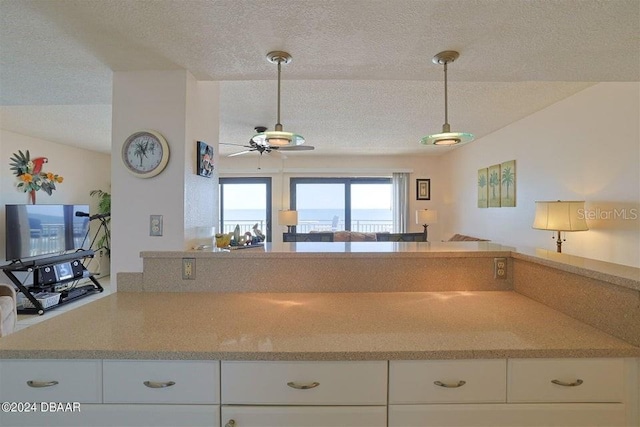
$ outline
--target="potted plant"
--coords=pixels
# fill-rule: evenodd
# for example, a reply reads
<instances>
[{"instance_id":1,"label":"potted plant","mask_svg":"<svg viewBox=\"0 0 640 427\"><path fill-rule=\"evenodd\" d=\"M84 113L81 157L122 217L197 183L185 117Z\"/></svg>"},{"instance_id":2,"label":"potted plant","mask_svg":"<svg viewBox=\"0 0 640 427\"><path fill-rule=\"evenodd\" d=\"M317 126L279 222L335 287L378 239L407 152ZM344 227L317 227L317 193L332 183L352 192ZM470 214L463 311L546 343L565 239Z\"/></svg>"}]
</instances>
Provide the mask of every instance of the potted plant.
<instances>
[{"instance_id":1,"label":"potted plant","mask_svg":"<svg viewBox=\"0 0 640 427\"><path fill-rule=\"evenodd\" d=\"M110 214L111 210L111 194L99 189L90 191L90 196L98 198L98 205L97 209L99 214ZM103 233L96 242L96 253L102 249L105 250L107 256L110 256L110 217L106 217L102 223L104 227Z\"/></svg>"}]
</instances>

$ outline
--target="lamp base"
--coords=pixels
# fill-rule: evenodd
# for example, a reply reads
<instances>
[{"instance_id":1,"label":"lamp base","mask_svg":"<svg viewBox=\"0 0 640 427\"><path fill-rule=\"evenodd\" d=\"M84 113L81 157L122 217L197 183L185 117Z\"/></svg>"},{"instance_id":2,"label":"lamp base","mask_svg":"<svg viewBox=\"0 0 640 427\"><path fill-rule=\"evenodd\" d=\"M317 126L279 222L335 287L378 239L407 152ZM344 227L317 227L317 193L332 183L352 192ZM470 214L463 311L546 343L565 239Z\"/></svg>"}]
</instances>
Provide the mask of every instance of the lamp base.
<instances>
[{"instance_id":1,"label":"lamp base","mask_svg":"<svg viewBox=\"0 0 640 427\"><path fill-rule=\"evenodd\" d=\"M294 233L294 226L290 225L288 225L287 228L287 233L292 234L290 233Z\"/></svg>"},{"instance_id":2,"label":"lamp base","mask_svg":"<svg viewBox=\"0 0 640 427\"><path fill-rule=\"evenodd\" d=\"M424 230L424 241L427 242L428 242L428 224L423 224Z\"/></svg>"},{"instance_id":3,"label":"lamp base","mask_svg":"<svg viewBox=\"0 0 640 427\"><path fill-rule=\"evenodd\" d=\"M557 239L556 243L557 247L557 252L560 253L562 252L562 245L561 232L559 231L557 231Z\"/></svg>"}]
</instances>

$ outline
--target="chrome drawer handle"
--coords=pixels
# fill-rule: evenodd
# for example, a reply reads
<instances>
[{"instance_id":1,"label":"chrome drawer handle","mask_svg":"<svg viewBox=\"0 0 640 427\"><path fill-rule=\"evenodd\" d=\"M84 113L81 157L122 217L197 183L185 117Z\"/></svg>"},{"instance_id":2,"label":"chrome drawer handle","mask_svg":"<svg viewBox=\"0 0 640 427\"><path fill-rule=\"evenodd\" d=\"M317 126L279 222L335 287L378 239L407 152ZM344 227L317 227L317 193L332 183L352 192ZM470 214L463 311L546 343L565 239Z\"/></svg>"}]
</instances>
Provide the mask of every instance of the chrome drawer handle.
<instances>
[{"instance_id":1,"label":"chrome drawer handle","mask_svg":"<svg viewBox=\"0 0 640 427\"><path fill-rule=\"evenodd\" d=\"M305 390L314 388L320 385L320 382L304 383L288 382L287 385L292 388L297 389Z\"/></svg>"},{"instance_id":2,"label":"chrome drawer handle","mask_svg":"<svg viewBox=\"0 0 640 427\"><path fill-rule=\"evenodd\" d=\"M174 381L162 382L148 381L144 381L143 384L148 387L151 388L164 388L172 386L176 384Z\"/></svg>"},{"instance_id":3,"label":"chrome drawer handle","mask_svg":"<svg viewBox=\"0 0 640 427\"><path fill-rule=\"evenodd\" d=\"M582 383L583 385L583 380L579 379L578 378L575 382L569 383L554 379L554 380L550 381L554 384L566 387L573 387L580 386Z\"/></svg>"},{"instance_id":4,"label":"chrome drawer handle","mask_svg":"<svg viewBox=\"0 0 640 427\"><path fill-rule=\"evenodd\" d=\"M30 380L26 382L28 386L34 388L42 388L51 387L56 385L60 383L59 382L54 380L55 381L38 381Z\"/></svg>"},{"instance_id":5,"label":"chrome drawer handle","mask_svg":"<svg viewBox=\"0 0 640 427\"><path fill-rule=\"evenodd\" d=\"M434 381L434 384L441 387L448 388L458 388L466 384L466 381L461 380L456 383L444 383L440 381Z\"/></svg>"},{"instance_id":6,"label":"chrome drawer handle","mask_svg":"<svg viewBox=\"0 0 640 427\"><path fill-rule=\"evenodd\" d=\"M236 425L235 420L231 419L230 421L229 419L229 422L225 424L225 427L234 427Z\"/></svg>"}]
</instances>

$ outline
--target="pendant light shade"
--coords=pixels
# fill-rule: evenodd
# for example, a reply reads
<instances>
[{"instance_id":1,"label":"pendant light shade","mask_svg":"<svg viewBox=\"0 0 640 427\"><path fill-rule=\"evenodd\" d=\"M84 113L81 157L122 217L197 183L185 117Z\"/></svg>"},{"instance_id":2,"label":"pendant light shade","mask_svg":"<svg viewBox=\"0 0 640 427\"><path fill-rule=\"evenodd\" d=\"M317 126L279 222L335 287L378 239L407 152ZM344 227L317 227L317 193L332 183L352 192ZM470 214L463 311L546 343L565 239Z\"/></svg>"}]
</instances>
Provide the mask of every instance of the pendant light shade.
<instances>
[{"instance_id":1,"label":"pendant light shade","mask_svg":"<svg viewBox=\"0 0 640 427\"><path fill-rule=\"evenodd\" d=\"M281 65L291 62L292 58L287 52L279 51L274 51L267 54L267 59L272 63L277 64L278 76L277 105L277 122L274 131L267 131L259 133L252 138L255 143L260 145L267 146L283 147L292 146L297 146L302 144L306 141L302 136L294 133L284 131L280 119L280 97L281 75Z\"/></svg>"},{"instance_id":2,"label":"pendant light shade","mask_svg":"<svg viewBox=\"0 0 640 427\"><path fill-rule=\"evenodd\" d=\"M447 79L447 65L452 62L453 62L459 57L459 53L455 51L444 51L435 55L432 61L437 64L444 66L445 122L442 129L442 133L439 133L426 136L421 139L421 143L425 145L431 145L448 146L470 142L474 139L474 135L469 133L457 132L451 132L449 123L448 122L448 102Z\"/></svg>"}]
</instances>

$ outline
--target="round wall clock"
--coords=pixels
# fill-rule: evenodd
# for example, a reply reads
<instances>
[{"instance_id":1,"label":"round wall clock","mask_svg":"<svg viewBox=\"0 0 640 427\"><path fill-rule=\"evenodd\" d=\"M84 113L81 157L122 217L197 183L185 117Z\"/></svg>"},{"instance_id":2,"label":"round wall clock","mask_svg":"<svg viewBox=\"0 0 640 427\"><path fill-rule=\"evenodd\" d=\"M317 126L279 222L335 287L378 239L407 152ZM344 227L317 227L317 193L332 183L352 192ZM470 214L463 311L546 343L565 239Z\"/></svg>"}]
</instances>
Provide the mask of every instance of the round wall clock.
<instances>
[{"instance_id":1,"label":"round wall clock","mask_svg":"<svg viewBox=\"0 0 640 427\"><path fill-rule=\"evenodd\" d=\"M140 178L148 178L156 176L163 171L167 164L169 157L169 147L165 139L160 133L150 130L136 132L128 137L122 146L121 157L128 171Z\"/></svg>"}]
</instances>

